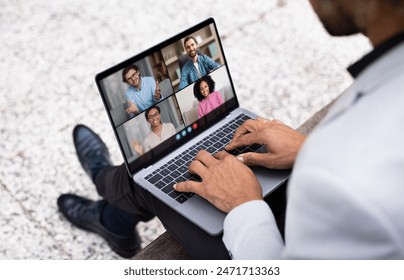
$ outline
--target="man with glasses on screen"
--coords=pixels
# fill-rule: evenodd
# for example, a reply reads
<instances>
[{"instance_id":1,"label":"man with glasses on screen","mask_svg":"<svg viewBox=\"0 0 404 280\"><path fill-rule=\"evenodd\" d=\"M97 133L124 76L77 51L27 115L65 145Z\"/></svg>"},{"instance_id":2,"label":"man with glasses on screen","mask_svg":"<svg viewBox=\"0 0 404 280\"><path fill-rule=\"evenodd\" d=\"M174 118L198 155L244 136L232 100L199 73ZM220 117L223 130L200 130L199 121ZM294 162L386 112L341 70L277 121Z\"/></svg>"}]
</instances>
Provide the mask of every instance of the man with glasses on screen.
<instances>
[{"instance_id":1,"label":"man with glasses on screen","mask_svg":"<svg viewBox=\"0 0 404 280\"><path fill-rule=\"evenodd\" d=\"M125 111L129 114L131 113L136 115L143 111L147 109L162 99L160 87L158 82L153 77L147 76L143 77L141 76L139 67L135 65L130 65L123 70L122 75L122 81L126 83L129 86L125 93L126 98L128 103L128 107Z\"/></svg>"}]
</instances>

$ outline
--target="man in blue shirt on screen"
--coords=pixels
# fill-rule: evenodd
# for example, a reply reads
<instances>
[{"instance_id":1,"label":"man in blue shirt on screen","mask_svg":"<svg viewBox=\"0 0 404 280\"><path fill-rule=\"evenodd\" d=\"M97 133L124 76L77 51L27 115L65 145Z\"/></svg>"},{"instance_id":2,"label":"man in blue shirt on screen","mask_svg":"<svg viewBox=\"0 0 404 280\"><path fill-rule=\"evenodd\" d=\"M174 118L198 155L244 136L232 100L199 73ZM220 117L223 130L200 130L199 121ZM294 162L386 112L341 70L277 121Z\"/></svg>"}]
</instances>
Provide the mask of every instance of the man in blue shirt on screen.
<instances>
[{"instance_id":1,"label":"man in blue shirt on screen","mask_svg":"<svg viewBox=\"0 0 404 280\"><path fill-rule=\"evenodd\" d=\"M122 74L122 78L123 82L127 83L129 86L125 93L126 98L129 106L126 110L127 113L139 114L140 112L144 111L152 106L157 102L162 99L161 91L158 82L152 77L148 76L142 77L140 73L139 67L135 65L130 65L123 70Z\"/></svg>"},{"instance_id":2,"label":"man in blue shirt on screen","mask_svg":"<svg viewBox=\"0 0 404 280\"><path fill-rule=\"evenodd\" d=\"M203 76L208 74L220 66L220 64L216 63L213 59L206 55L198 54L197 47L196 39L193 37L186 37L184 41L184 47L190 59L185 63L181 70L181 77L179 86L179 90L194 82Z\"/></svg>"}]
</instances>

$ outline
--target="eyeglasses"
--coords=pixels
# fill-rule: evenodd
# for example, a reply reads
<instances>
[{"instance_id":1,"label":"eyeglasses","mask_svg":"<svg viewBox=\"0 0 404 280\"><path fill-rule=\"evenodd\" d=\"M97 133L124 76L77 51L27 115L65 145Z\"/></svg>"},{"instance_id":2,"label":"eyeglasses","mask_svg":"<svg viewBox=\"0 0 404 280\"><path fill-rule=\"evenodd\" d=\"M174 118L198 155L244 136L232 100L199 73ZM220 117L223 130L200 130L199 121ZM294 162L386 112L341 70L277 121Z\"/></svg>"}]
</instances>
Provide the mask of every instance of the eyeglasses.
<instances>
[{"instance_id":1,"label":"eyeglasses","mask_svg":"<svg viewBox=\"0 0 404 280\"><path fill-rule=\"evenodd\" d=\"M135 80L135 78L139 77L140 73L138 71L134 73L133 74L133 75L128 78L127 79L128 82L133 83Z\"/></svg>"},{"instance_id":2,"label":"eyeglasses","mask_svg":"<svg viewBox=\"0 0 404 280\"><path fill-rule=\"evenodd\" d=\"M150 115L148 116L148 120L153 120L153 119L158 117L160 114L159 112L154 113L156 114Z\"/></svg>"}]
</instances>

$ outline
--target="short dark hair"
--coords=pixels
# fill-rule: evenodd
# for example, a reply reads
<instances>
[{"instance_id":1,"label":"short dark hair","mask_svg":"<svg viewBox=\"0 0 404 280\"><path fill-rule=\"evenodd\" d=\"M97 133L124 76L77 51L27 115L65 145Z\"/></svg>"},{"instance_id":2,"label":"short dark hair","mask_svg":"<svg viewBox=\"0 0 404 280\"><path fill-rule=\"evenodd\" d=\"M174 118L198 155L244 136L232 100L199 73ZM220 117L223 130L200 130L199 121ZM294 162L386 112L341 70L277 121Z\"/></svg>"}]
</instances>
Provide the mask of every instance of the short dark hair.
<instances>
[{"instance_id":1,"label":"short dark hair","mask_svg":"<svg viewBox=\"0 0 404 280\"><path fill-rule=\"evenodd\" d=\"M198 80L194 85L193 91L194 93L195 98L199 101L202 101L205 97L201 94L200 89L200 84L203 80L204 81L208 84L209 90L209 94L213 92L215 89L215 83L213 79L212 79L210 75L207 75Z\"/></svg>"},{"instance_id":2,"label":"short dark hair","mask_svg":"<svg viewBox=\"0 0 404 280\"><path fill-rule=\"evenodd\" d=\"M196 41L195 37L191 36L189 36L184 39L184 43L183 44L185 49L185 46L186 42L192 39L195 43L196 45L197 43L197 39Z\"/></svg>"},{"instance_id":3,"label":"short dark hair","mask_svg":"<svg viewBox=\"0 0 404 280\"><path fill-rule=\"evenodd\" d=\"M151 110L153 109L157 109L158 112L161 113L161 111L159 107L160 106L155 105L146 110L145 115L146 120L148 120L148 116Z\"/></svg>"},{"instance_id":4,"label":"short dark hair","mask_svg":"<svg viewBox=\"0 0 404 280\"><path fill-rule=\"evenodd\" d=\"M140 74L140 69L137 65L133 64L129 66L128 66L125 68L124 69L122 72L122 81L126 83L127 82L125 76L129 71L130 70L132 69L139 72Z\"/></svg>"}]
</instances>

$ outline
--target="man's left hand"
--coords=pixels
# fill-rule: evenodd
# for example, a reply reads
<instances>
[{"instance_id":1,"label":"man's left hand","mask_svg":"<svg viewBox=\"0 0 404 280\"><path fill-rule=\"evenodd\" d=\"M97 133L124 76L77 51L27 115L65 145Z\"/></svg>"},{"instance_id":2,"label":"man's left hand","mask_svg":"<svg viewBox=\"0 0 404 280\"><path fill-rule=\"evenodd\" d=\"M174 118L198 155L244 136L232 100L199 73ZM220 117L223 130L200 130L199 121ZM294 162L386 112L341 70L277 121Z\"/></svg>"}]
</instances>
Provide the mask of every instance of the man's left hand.
<instances>
[{"instance_id":1,"label":"man's left hand","mask_svg":"<svg viewBox=\"0 0 404 280\"><path fill-rule=\"evenodd\" d=\"M216 207L225 212L229 212L234 208L243 203L254 200L262 200L262 189L251 169L242 163L235 157L224 151L218 153L213 156L206 151L200 151L193 162L189 166L189 170L191 174L197 174L202 178L202 182L188 181L177 183L174 189L180 192L192 192L197 194L206 199Z\"/></svg>"}]
</instances>

